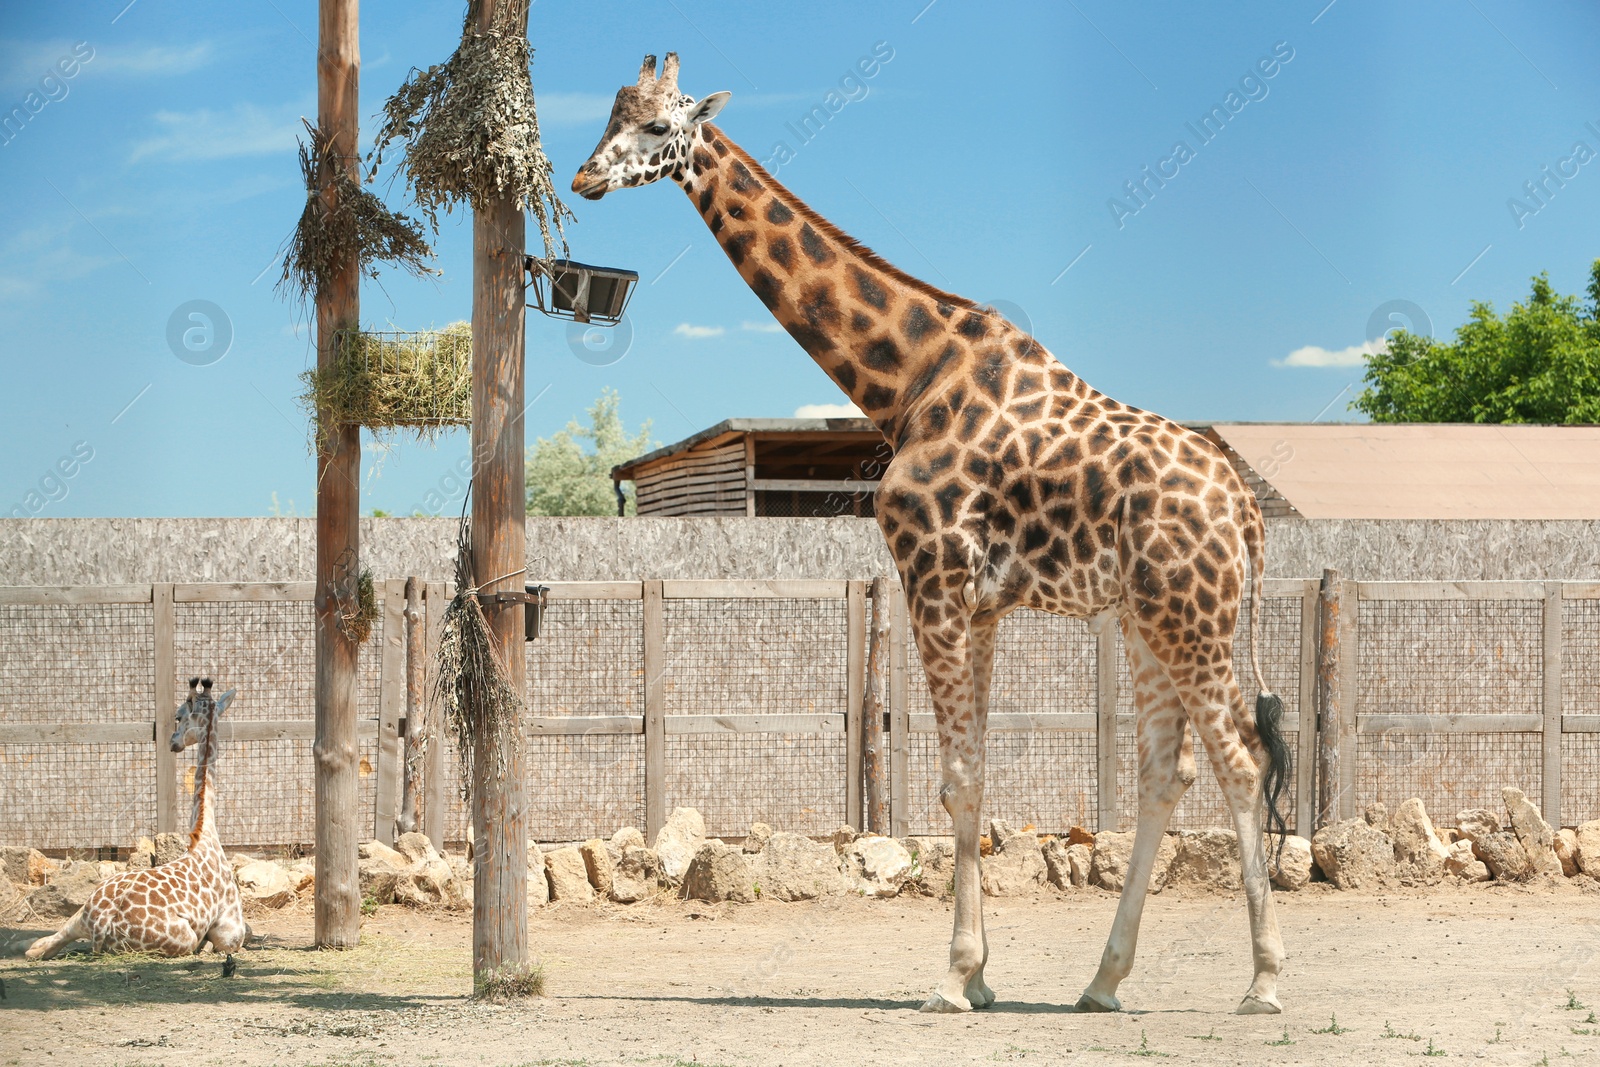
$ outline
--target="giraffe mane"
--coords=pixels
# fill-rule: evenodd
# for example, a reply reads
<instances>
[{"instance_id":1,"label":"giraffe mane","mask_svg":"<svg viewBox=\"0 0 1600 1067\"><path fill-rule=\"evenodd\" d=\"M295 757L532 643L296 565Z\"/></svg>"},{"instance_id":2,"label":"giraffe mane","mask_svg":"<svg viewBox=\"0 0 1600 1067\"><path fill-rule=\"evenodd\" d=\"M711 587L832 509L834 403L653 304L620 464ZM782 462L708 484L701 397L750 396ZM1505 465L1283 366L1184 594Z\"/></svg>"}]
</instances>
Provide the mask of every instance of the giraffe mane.
<instances>
[{"instance_id":1,"label":"giraffe mane","mask_svg":"<svg viewBox=\"0 0 1600 1067\"><path fill-rule=\"evenodd\" d=\"M730 137L713 125L709 129L723 140L759 181L775 190L797 214L808 222L823 235L837 242L850 254L860 259L863 263L902 284L937 300L986 316L992 316L992 310L972 299L948 292L908 273L883 258L857 239L841 230L832 222L821 215L774 177Z\"/></svg>"}]
</instances>

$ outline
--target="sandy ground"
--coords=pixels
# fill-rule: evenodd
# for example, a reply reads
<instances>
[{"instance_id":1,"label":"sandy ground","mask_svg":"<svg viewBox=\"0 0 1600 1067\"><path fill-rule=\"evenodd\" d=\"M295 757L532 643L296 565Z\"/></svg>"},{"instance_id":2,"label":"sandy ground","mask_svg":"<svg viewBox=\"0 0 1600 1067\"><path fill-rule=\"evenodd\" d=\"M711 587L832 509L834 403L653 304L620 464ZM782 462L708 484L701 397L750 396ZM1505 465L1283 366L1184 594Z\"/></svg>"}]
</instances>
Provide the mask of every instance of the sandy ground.
<instances>
[{"instance_id":1,"label":"sandy ground","mask_svg":"<svg viewBox=\"0 0 1600 1067\"><path fill-rule=\"evenodd\" d=\"M362 947L344 954L312 951L310 909L253 916L261 942L240 955L237 976L224 980L212 955L178 961L75 955L37 966L17 958L31 932L0 928L0 1064L339 1064L592 1064L817 1065L1005 1062L1122 1064L1130 1055L1196 1064L1410 1063L1431 1056L1512 1064L1600 1063L1600 885L1537 890L1489 886L1373 895L1334 892L1321 886L1277 896L1289 957L1279 990L1287 1011L1278 1017L1236 1017L1230 1012L1248 984L1250 955L1242 897L1168 890L1148 904L1138 965L1120 991L1127 1010L1117 1015L1076 1015L1070 1007L1095 969L1116 898L1093 889L1037 901L987 901L995 1006L966 1016L926 1016L913 1010L942 971L950 905L927 899L715 906L668 901L632 906L546 906L531 918L531 940L547 971L548 996L510 1007L468 1001L470 916L387 908L365 921Z\"/></svg>"}]
</instances>

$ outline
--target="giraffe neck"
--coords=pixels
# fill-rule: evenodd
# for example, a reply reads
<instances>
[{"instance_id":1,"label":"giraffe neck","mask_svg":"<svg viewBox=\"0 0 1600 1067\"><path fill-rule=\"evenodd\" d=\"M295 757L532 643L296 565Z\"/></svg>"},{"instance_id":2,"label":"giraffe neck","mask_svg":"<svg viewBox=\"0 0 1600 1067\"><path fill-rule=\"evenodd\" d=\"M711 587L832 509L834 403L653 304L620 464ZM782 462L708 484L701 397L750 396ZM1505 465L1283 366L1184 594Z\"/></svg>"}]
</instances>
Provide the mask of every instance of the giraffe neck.
<instances>
[{"instance_id":1,"label":"giraffe neck","mask_svg":"<svg viewBox=\"0 0 1600 1067\"><path fill-rule=\"evenodd\" d=\"M195 780L194 803L194 816L189 845L189 850L194 850L204 841L218 839L214 821L215 787L215 768L218 750L216 710L214 703L207 716L205 733L200 745Z\"/></svg>"},{"instance_id":2,"label":"giraffe neck","mask_svg":"<svg viewBox=\"0 0 1600 1067\"><path fill-rule=\"evenodd\" d=\"M940 291L897 270L816 214L713 125L695 126L685 161L672 172L742 277L777 320L892 443L900 442L922 402L934 399L952 380L968 375L981 348L989 348L1004 335L1025 336L1001 318L966 299Z\"/></svg>"}]
</instances>

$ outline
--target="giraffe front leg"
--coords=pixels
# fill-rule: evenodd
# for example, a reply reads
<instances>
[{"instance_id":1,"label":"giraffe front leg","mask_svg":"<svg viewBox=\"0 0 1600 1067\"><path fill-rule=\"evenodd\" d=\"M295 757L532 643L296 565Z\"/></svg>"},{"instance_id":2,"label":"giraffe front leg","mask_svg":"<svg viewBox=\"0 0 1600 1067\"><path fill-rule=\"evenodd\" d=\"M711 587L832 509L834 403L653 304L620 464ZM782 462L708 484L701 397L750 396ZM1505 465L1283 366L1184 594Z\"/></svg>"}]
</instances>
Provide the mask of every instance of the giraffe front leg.
<instances>
[{"instance_id":1,"label":"giraffe front leg","mask_svg":"<svg viewBox=\"0 0 1600 1067\"><path fill-rule=\"evenodd\" d=\"M963 1012L992 1003L995 996L983 980L983 969L987 959L987 939L982 927L982 900L978 833L982 791L981 783L947 781L941 792L941 800L954 821L955 853L954 887L955 909L948 973L921 1008L928 1012Z\"/></svg>"}]
</instances>

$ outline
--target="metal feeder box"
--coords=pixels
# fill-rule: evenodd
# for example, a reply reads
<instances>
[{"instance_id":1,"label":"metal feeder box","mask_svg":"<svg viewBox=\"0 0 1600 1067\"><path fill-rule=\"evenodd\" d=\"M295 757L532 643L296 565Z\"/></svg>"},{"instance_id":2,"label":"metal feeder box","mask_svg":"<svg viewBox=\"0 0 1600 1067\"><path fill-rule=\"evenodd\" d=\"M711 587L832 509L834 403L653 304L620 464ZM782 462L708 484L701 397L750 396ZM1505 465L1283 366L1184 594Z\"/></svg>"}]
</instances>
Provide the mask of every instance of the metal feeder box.
<instances>
[{"instance_id":1,"label":"metal feeder box","mask_svg":"<svg viewBox=\"0 0 1600 1067\"><path fill-rule=\"evenodd\" d=\"M567 319L580 323L594 323L611 326L619 323L639 277L637 272L616 268L600 267L565 259L542 260L532 256L525 256L525 267L534 299L528 306L536 308L548 316Z\"/></svg>"}]
</instances>

